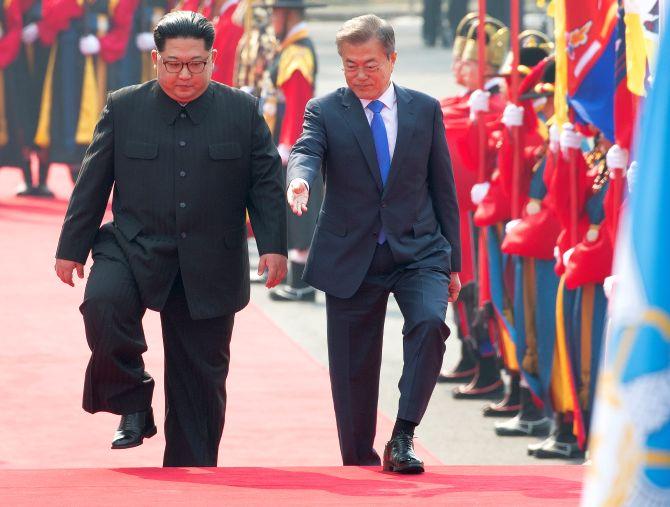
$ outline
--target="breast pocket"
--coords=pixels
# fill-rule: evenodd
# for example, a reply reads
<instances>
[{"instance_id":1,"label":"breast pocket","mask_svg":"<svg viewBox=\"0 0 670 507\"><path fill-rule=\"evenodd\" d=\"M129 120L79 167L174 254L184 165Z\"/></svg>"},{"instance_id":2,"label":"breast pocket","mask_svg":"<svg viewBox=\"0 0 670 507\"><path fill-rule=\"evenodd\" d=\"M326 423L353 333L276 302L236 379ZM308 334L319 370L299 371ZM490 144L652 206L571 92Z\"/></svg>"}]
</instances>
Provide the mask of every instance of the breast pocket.
<instances>
[{"instance_id":1,"label":"breast pocket","mask_svg":"<svg viewBox=\"0 0 670 507\"><path fill-rule=\"evenodd\" d=\"M158 144L134 141L130 141L125 144L124 153L127 158L148 160L155 159L158 155Z\"/></svg>"},{"instance_id":2,"label":"breast pocket","mask_svg":"<svg viewBox=\"0 0 670 507\"><path fill-rule=\"evenodd\" d=\"M235 142L229 142L227 143L217 143L209 145L209 154L212 160L233 160L238 159L242 156L242 152L240 144Z\"/></svg>"}]
</instances>

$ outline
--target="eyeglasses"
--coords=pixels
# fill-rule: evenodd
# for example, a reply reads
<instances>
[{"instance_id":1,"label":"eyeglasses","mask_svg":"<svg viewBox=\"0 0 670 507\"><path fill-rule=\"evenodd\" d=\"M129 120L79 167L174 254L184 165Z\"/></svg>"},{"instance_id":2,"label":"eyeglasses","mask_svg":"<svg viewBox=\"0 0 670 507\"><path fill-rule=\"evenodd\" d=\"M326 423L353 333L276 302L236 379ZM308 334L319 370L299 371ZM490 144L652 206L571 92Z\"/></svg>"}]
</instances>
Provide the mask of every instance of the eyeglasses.
<instances>
[{"instance_id":1,"label":"eyeglasses","mask_svg":"<svg viewBox=\"0 0 670 507\"><path fill-rule=\"evenodd\" d=\"M169 73L176 74L181 73L185 65L190 74L199 74L203 72L209 62L209 58L206 60L197 60L186 62L177 61L171 60L166 60L159 54L167 72Z\"/></svg>"},{"instance_id":2,"label":"eyeglasses","mask_svg":"<svg viewBox=\"0 0 670 507\"><path fill-rule=\"evenodd\" d=\"M379 72L382 67L379 63L371 63L363 66L352 65L345 65L342 69L345 74L352 75L356 75L362 70L364 74L369 75Z\"/></svg>"}]
</instances>

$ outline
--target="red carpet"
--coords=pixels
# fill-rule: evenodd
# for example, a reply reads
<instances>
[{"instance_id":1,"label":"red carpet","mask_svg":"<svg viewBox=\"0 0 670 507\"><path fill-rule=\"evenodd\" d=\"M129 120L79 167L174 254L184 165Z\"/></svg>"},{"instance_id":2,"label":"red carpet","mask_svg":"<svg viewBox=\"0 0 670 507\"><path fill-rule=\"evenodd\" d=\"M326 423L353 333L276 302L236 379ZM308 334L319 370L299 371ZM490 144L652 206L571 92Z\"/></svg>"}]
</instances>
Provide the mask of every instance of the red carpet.
<instances>
[{"instance_id":1,"label":"red carpet","mask_svg":"<svg viewBox=\"0 0 670 507\"><path fill-rule=\"evenodd\" d=\"M71 185L64 168L54 167L50 185L60 197L56 200L14 197L14 191L19 182L19 171L0 170L0 235L3 239L0 262L5 271L0 292L1 347L4 353L0 357L0 429L7 438L0 439L0 468L57 468L157 466L162 462L162 432L138 448L122 451L111 451L108 445L119 418L108 414L89 415L81 409L82 381L88 355L81 316L78 311L83 292L83 281L77 279L75 289L60 283L53 271L53 256ZM327 370L314 360L252 304L237 316L233 337L231 371L228 384L229 401L219 463L223 466L333 466L341 465ZM162 347L158 315L150 311L144 321L150 350L144 355L148 370L158 382L153 398L159 422L164 414L162 386ZM381 417L379 425L377 449L381 448L391 429L390 419ZM422 455L430 464L440 463L422 448Z\"/></svg>"},{"instance_id":2,"label":"red carpet","mask_svg":"<svg viewBox=\"0 0 670 507\"><path fill-rule=\"evenodd\" d=\"M0 401L0 505L8 505L308 505L382 505L415 503L437 505L573 505L578 502L582 471L581 467L441 467L427 449L417 449L431 467L423 476L400 477L369 468L341 468L327 371L286 335L257 306L251 305L237 317L233 339L228 411L219 462L223 469L184 469L126 468L159 466L163 454L162 432L138 448L111 452L109 442L119 418L108 414L88 415L81 410L82 381L88 355L79 308L83 292L83 280L73 289L61 283L53 273L54 250L71 185L63 168L55 168L50 184L60 197L56 200L20 199L13 196L19 182L18 171L0 170L0 266L4 267L0 296ZM146 366L158 382L153 404L160 421L163 414L162 375L162 348L158 316L151 312L144 321L150 350L145 354ZM377 449L381 449L391 427L390 419L382 416L379 421Z\"/></svg>"},{"instance_id":3,"label":"red carpet","mask_svg":"<svg viewBox=\"0 0 670 507\"><path fill-rule=\"evenodd\" d=\"M399 476L381 472L377 469L348 467L296 468L136 469L96 470L0 471L0 495L3 504L15 506L30 505L53 506L94 505L101 506L114 505L243 505L247 506L382 505L408 505L501 506L535 505L551 506L578 505L581 484L581 468L571 466L480 467L436 467L419 476Z\"/></svg>"}]
</instances>

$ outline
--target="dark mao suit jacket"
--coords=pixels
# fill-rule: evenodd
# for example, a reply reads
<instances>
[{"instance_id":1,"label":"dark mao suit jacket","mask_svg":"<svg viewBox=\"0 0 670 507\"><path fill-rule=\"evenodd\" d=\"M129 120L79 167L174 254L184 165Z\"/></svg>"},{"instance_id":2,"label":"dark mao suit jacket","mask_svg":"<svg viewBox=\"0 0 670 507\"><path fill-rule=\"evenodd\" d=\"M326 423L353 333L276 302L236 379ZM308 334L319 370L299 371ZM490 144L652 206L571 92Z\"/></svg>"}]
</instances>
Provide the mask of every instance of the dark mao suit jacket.
<instances>
[{"instance_id":1,"label":"dark mao suit jacket","mask_svg":"<svg viewBox=\"0 0 670 507\"><path fill-rule=\"evenodd\" d=\"M285 198L281 163L255 98L219 83L211 83L203 95L183 108L164 93L155 80L141 85L124 88L109 95L69 204L57 251L57 257L84 263L92 248L94 255L112 255L109 244L110 233L121 248L135 278L144 304L148 308L160 310L166 301L176 274L180 270L191 315L194 319L212 318L238 311L249 302L249 273L244 212L248 210L261 254L274 253L286 254ZM112 187L114 221L99 229Z\"/></svg>"},{"instance_id":2,"label":"dark mao suit jacket","mask_svg":"<svg viewBox=\"0 0 670 507\"><path fill-rule=\"evenodd\" d=\"M454 182L439 103L427 95L395 85L397 99L398 127L397 141L387 182L383 187L370 127L360 101L350 89L342 88L321 98L311 100L306 109L303 133L293 149L288 168L288 181L300 177L311 183L323 170L327 193L317 223L304 278L309 284L339 298L350 298L360 286L370 265L377 243L377 235L382 224L387 235L387 240L397 264L438 269L448 273L460 271L459 217Z\"/></svg>"}]
</instances>

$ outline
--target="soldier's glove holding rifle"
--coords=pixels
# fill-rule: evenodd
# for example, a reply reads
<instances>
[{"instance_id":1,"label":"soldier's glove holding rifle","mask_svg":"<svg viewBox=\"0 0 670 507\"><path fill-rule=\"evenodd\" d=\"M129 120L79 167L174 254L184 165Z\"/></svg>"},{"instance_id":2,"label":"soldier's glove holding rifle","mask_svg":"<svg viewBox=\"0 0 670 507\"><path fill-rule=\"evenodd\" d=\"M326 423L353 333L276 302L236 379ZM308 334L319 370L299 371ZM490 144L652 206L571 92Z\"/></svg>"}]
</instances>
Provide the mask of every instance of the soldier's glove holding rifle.
<instances>
[{"instance_id":1,"label":"soldier's glove holding rifle","mask_svg":"<svg viewBox=\"0 0 670 507\"><path fill-rule=\"evenodd\" d=\"M309 196L309 188L306 181L300 178L292 180L287 191L287 200L290 207L294 214L300 216L307 211L307 204Z\"/></svg>"},{"instance_id":2,"label":"soldier's glove holding rifle","mask_svg":"<svg viewBox=\"0 0 670 507\"><path fill-rule=\"evenodd\" d=\"M473 91L468 100L468 105L470 109L470 119L474 121L476 119L478 112L489 112L489 104L490 92L485 91L483 90L477 89Z\"/></svg>"},{"instance_id":3,"label":"soldier's glove holding rifle","mask_svg":"<svg viewBox=\"0 0 670 507\"><path fill-rule=\"evenodd\" d=\"M563 126L563 130L560 136L560 147L564 157L567 159L568 157L568 151L571 149L580 149L582 142L582 135L575 131L574 126L570 123L565 123Z\"/></svg>"},{"instance_id":4,"label":"soldier's glove holding rifle","mask_svg":"<svg viewBox=\"0 0 670 507\"><path fill-rule=\"evenodd\" d=\"M523 125L524 109L522 106L518 106L514 104L510 103L506 107L503 113L502 118L502 122L506 127L510 128L515 127L519 127Z\"/></svg>"},{"instance_id":5,"label":"soldier's glove holding rifle","mask_svg":"<svg viewBox=\"0 0 670 507\"><path fill-rule=\"evenodd\" d=\"M482 201L488 192L490 187L490 182L484 182L482 183L478 183L474 184L471 190L471 200L475 205L479 205Z\"/></svg>"},{"instance_id":6,"label":"soldier's glove holding rifle","mask_svg":"<svg viewBox=\"0 0 670 507\"><path fill-rule=\"evenodd\" d=\"M22 36L21 36L23 43L28 44L32 44L38 38L39 32L39 26L35 23L30 23L23 28L22 32Z\"/></svg>"},{"instance_id":7,"label":"soldier's glove holding rifle","mask_svg":"<svg viewBox=\"0 0 670 507\"><path fill-rule=\"evenodd\" d=\"M88 36L81 37L79 41L79 48L81 53L86 56L95 55L100 52L100 44L99 40L96 36L92 35L86 35Z\"/></svg>"},{"instance_id":8,"label":"soldier's glove holding rifle","mask_svg":"<svg viewBox=\"0 0 670 507\"><path fill-rule=\"evenodd\" d=\"M137 47L139 51L144 52L149 52L155 48L155 44L152 32L142 32L137 34L135 41Z\"/></svg>"},{"instance_id":9,"label":"soldier's glove holding rifle","mask_svg":"<svg viewBox=\"0 0 670 507\"><path fill-rule=\"evenodd\" d=\"M628 165L628 151L624 149L615 143L608 151L606 155L606 164L609 169L626 169Z\"/></svg>"}]
</instances>

